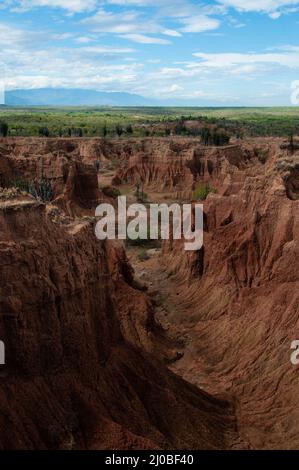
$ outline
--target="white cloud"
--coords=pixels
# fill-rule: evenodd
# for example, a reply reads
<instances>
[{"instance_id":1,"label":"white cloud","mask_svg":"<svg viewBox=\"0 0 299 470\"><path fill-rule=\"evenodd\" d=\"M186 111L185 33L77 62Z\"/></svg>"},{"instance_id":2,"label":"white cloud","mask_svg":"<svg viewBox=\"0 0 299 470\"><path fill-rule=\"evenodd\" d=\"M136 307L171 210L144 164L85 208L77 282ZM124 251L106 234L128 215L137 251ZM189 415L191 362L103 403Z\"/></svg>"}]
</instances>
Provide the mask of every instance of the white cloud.
<instances>
[{"instance_id":1,"label":"white cloud","mask_svg":"<svg viewBox=\"0 0 299 470\"><path fill-rule=\"evenodd\" d=\"M82 24L91 26L94 32L107 33L114 33L123 34L136 33L136 31L145 32L144 29L139 22L139 16L137 12L116 13L108 12L101 8L96 14L91 17L83 19Z\"/></svg>"},{"instance_id":2,"label":"white cloud","mask_svg":"<svg viewBox=\"0 0 299 470\"><path fill-rule=\"evenodd\" d=\"M115 47L101 44L79 47L62 46L57 47L51 41L51 47L47 47L49 41L64 39L67 33L57 34L52 34L48 31L40 32L27 31L0 23L0 62L5 72L6 89L23 88L56 87L77 87L101 89L122 88L130 87L140 79L142 65L135 62L123 63L130 53L134 52L134 48L124 47Z\"/></svg>"},{"instance_id":3,"label":"white cloud","mask_svg":"<svg viewBox=\"0 0 299 470\"><path fill-rule=\"evenodd\" d=\"M161 39L156 37L152 37L141 34L127 34L120 36L126 39L128 39L137 43L144 44L154 44L167 45L171 43L169 40Z\"/></svg>"},{"instance_id":4,"label":"white cloud","mask_svg":"<svg viewBox=\"0 0 299 470\"><path fill-rule=\"evenodd\" d=\"M199 60L186 62L168 67L161 67L159 71L154 72L150 74L149 79L150 83L159 82L161 86L165 83L174 83L182 86L186 89L194 89L197 81L203 82L205 87L209 87L213 81L216 81L215 89L222 89L225 83L226 88L232 88L233 93L236 82L239 87L251 82L254 83L257 89L261 88L260 82L262 77L277 76L282 81L282 76L289 71L299 70L299 47L284 46L289 48L283 52L278 51L274 53L246 53L242 54L238 53L221 53L211 54L200 52L192 54Z\"/></svg>"},{"instance_id":5,"label":"white cloud","mask_svg":"<svg viewBox=\"0 0 299 470\"><path fill-rule=\"evenodd\" d=\"M279 18L275 15L273 17L273 13L279 10L296 5L299 5L299 0L216 0L221 4L226 7L232 7L242 12L258 12L271 14L271 18Z\"/></svg>"},{"instance_id":6,"label":"white cloud","mask_svg":"<svg viewBox=\"0 0 299 470\"><path fill-rule=\"evenodd\" d=\"M183 87L179 85L175 84L171 85L169 88L169 92L174 93L172 92L180 91L184 88Z\"/></svg>"},{"instance_id":7,"label":"white cloud","mask_svg":"<svg viewBox=\"0 0 299 470\"><path fill-rule=\"evenodd\" d=\"M31 43L37 42L43 38L44 38L44 33L38 32L26 31L16 27L10 26L4 23L0 23L0 45L5 45L9 46L10 45L12 46L17 44L25 46Z\"/></svg>"},{"instance_id":8,"label":"white cloud","mask_svg":"<svg viewBox=\"0 0 299 470\"><path fill-rule=\"evenodd\" d=\"M155 6L161 6L166 3L171 3L172 0L106 0L106 3L114 5L125 6L134 6L138 7ZM179 1L184 2L184 0Z\"/></svg>"},{"instance_id":9,"label":"white cloud","mask_svg":"<svg viewBox=\"0 0 299 470\"><path fill-rule=\"evenodd\" d=\"M76 51L90 53L95 54L108 55L121 54L134 52L134 49L130 48L120 48L109 46L88 46L86 47L82 47L78 49L73 49L74 53Z\"/></svg>"},{"instance_id":10,"label":"white cloud","mask_svg":"<svg viewBox=\"0 0 299 470\"><path fill-rule=\"evenodd\" d=\"M140 6L146 6L155 2L155 0L107 0L107 2L108 4L125 6L129 5Z\"/></svg>"},{"instance_id":11,"label":"white cloud","mask_svg":"<svg viewBox=\"0 0 299 470\"><path fill-rule=\"evenodd\" d=\"M23 88L56 87L77 88L91 88L99 90L103 89L117 89L122 90L130 88L138 81L142 79L140 76L143 66L135 62L131 63L119 63L120 57L117 63L108 64L102 61L107 56L118 58L125 50L112 49L103 47L95 48L83 48L76 49L56 48L49 50L37 50L33 57L31 51L25 51L21 49L12 49L13 60L7 61L5 65L6 75L6 89ZM7 58L7 49L0 51L0 62Z\"/></svg>"},{"instance_id":12,"label":"white cloud","mask_svg":"<svg viewBox=\"0 0 299 470\"><path fill-rule=\"evenodd\" d=\"M275 20L276 19L280 18L282 14L281 12L276 11L274 12L269 13L269 17Z\"/></svg>"},{"instance_id":13,"label":"white cloud","mask_svg":"<svg viewBox=\"0 0 299 470\"><path fill-rule=\"evenodd\" d=\"M148 96L165 97L190 100L208 99L215 104L216 100L232 103L237 96L249 96L249 90L265 97L272 93L262 81L269 76L281 83L293 80L299 72L299 46L285 46L254 52L231 52L210 54L199 50L191 55L200 42L184 43L187 34L205 33L211 35L226 33L218 30L221 21L235 28L241 27L247 19L246 15L233 15L230 6L241 12L254 11L265 13L275 20L283 13L294 11L299 1L258 0L217 0L218 4L209 4L205 0L125 0L0 0L0 5L18 6L27 9L40 6L62 8L56 11L41 10L32 15L33 28L29 22L23 22L23 29L0 23L0 61L5 62L8 88L61 87L76 87L135 92ZM158 46L154 48L155 55L142 56L141 52L151 47L141 47L124 40L142 44L168 45L172 41L180 44L175 56L171 47L163 48L171 53L167 57ZM38 16L45 14L49 16L49 27L38 32ZM72 13L85 13L84 18L71 17ZM210 38L214 48L222 40ZM277 42L283 43L284 37L277 36ZM242 51L242 44L238 44L238 51ZM111 4L120 6L111 10ZM111 39L108 46L105 38ZM57 22L63 20L63 26Z\"/></svg>"},{"instance_id":14,"label":"white cloud","mask_svg":"<svg viewBox=\"0 0 299 470\"><path fill-rule=\"evenodd\" d=\"M80 44L84 44L89 43L95 40L93 39L95 38L93 38L86 36L80 36L76 38L75 37L74 41Z\"/></svg>"},{"instance_id":15,"label":"white cloud","mask_svg":"<svg viewBox=\"0 0 299 470\"><path fill-rule=\"evenodd\" d=\"M290 50L283 53L278 52L276 53L226 53L210 54L199 52L193 54L193 56L199 58L200 62L192 65L195 67L208 67L213 69L218 68L226 69L245 64L258 64L273 65L295 69L299 68L299 48Z\"/></svg>"},{"instance_id":16,"label":"white cloud","mask_svg":"<svg viewBox=\"0 0 299 470\"><path fill-rule=\"evenodd\" d=\"M78 13L95 9L97 4L97 0L19 0L14 2L16 6L14 10L19 11L29 10L35 7L62 8L72 13Z\"/></svg>"},{"instance_id":17,"label":"white cloud","mask_svg":"<svg viewBox=\"0 0 299 470\"><path fill-rule=\"evenodd\" d=\"M2 0L4 6L15 5L14 11L22 11L31 9L37 7L60 8L72 13L78 13L96 10L96 8L105 4L126 7L135 7L139 8L146 7L154 7L159 8L160 16L177 17L186 17L201 14L207 15L223 13L227 7L231 7L242 12L248 12L253 11L270 14L271 18L276 19L279 13L291 11L290 8L299 4L299 0L217 0L218 5L212 5L206 4L196 5L189 0Z\"/></svg>"},{"instance_id":18,"label":"white cloud","mask_svg":"<svg viewBox=\"0 0 299 470\"><path fill-rule=\"evenodd\" d=\"M241 28L246 26L246 24L241 22L234 17L229 15L228 14L226 18L229 25L236 28Z\"/></svg>"},{"instance_id":19,"label":"white cloud","mask_svg":"<svg viewBox=\"0 0 299 470\"><path fill-rule=\"evenodd\" d=\"M71 33L56 33L51 35L51 39L59 41L61 41L69 39L73 37L73 34Z\"/></svg>"},{"instance_id":20,"label":"white cloud","mask_svg":"<svg viewBox=\"0 0 299 470\"><path fill-rule=\"evenodd\" d=\"M219 20L211 18L205 15L197 15L199 16L194 16L185 18L181 18L180 22L185 25L180 29L180 31L190 33L198 33L211 30L217 29L220 25L220 24Z\"/></svg>"},{"instance_id":21,"label":"white cloud","mask_svg":"<svg viewBox=\"0 0 299 470\"><path fill-rule=\"evenodd\" d=\"M161 30L162 34L173 37L181 37L182 35L181 33L175 30L170 29L166 29L162 31Z\"/></svg>"},{"instance_id":22,"label":"white cloud","mask_svg":"<svg viewBox=\"0 0 299 470\"><path fill-rule=\"evenodd\" d=\"M102 8L97 13L90 17L83 19L82 23L90 27L95 32L134 35L161 34L173 37L181 37L183 33L200 33L206 31L217 29L220 25L220 21L204 13L198 14L200 9L187 3L181 2L176 9L176 4L169 7L170 3L166 0L159 12L159 16L144 16L141 11L128 11L121 13L109 12ZM161 22L166 19L177 23L177 28L175 29L163 26ZM165 44L165 41L156 39L158 41L151 41L152 44ZM145 38L143 42L150 43ZM142 42L141 36L139 42Z\"/></svg>"}]
</instances>

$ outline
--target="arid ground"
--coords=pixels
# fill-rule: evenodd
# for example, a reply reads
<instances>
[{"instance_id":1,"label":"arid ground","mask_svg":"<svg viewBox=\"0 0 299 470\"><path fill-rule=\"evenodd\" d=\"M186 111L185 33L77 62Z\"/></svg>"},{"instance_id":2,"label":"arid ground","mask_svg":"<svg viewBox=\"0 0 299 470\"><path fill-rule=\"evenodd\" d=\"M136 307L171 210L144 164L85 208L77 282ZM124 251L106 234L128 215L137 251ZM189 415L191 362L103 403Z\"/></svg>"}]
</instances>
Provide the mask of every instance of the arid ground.
<instances>
[{"instance_id":1,"label":"arid ground","mask_svg":"<svg viewBox=\"0 0 299 470\"><path fill-rule=\"evenodd\" d=\"M278 137L237 139L222 147L203 146L196 137L164 137L116 139L84 138L1 138L0 145L0 337L6 348L6 365L0 367L0 449L299 449L299 369L290 362L291 342L299 338L299 155ZM95 235L95 209L99 202L116 203L117 194L126 195L128 203L136 201L136 188L141 186L145 203L194 203L204 189L204 245L200 251L185 252L183 239L133 244L120 241L98 241ZM43 194L37 198L30 189L34 183L40 185Z\"/></svg>"}]
</instances>

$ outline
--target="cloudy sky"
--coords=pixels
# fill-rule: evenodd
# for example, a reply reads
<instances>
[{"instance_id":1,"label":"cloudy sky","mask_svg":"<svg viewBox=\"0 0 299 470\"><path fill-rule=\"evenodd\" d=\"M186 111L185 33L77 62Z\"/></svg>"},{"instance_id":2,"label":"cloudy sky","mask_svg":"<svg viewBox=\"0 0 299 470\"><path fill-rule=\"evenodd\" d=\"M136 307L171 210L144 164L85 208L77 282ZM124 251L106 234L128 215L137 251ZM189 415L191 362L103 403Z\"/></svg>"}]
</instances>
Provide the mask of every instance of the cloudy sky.
<instances>
[{"instance_id":1,"label":"cloudy sky","mask_svg":"<svg viewBox=\"0 0 299 470\"><path fill-rule=\"evenodd\" d=\"M188 104L201 105L213 103L221 105L290 105L291 83L299 79L299 0L217 0L213 1L187 0L0 0L0 67L7 89L53 87L86 88L107 91L123 91L135 93L155 99L169 99Z\"/></svg>"}]
</instances>

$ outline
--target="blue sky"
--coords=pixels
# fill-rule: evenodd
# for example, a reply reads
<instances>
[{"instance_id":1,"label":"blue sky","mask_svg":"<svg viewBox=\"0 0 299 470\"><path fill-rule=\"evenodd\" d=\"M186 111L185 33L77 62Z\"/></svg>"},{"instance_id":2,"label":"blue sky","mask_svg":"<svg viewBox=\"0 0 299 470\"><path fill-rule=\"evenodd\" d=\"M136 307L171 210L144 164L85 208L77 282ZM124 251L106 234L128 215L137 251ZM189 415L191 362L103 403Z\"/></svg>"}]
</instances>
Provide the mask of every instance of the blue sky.
<instances>
[{"instance_id":1,"label":"blue sky","mask_svg":"<svg viewBox=\"0 0 299 470\"><path fill-rule=\"evenodd\" d=\"M171 100L181 104L234 106L247 105L290 105L291 84L299 78L299 0L228 0L208 1L186 0L0 0L0 66L4 76L6 89L52 87L85 88L107 91L125 91L160 100Z\"/></svg>"}]
</instances>

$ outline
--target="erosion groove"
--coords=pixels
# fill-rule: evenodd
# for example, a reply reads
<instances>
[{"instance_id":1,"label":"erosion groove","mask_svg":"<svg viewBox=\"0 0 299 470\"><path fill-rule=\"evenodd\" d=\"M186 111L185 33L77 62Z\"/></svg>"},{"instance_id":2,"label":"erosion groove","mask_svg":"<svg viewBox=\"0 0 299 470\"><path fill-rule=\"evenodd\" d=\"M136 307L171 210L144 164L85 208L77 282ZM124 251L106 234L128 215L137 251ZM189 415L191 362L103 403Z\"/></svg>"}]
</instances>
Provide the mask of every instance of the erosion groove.
<instances>
[{"instance_id":1,"label":"erosion groove","mask_svg":"<svg viewBox=\"0 0 299 470\"><path fill-rule=\"evenodd\" d=\"M298 330L299 292L299 238L298 155L289 156L279 138L239 140L226 147L202 147L196 138L168 138L136 139L67 139L9 138L0 140L0 304L0 336L7 348L7 364L1 367L0 390L0 449L39 449L256 449L299 448L298 371L290 362L290 345ZM116 196L115 187L133 202L136 187L141 184L150 202L192 202L198 185L209 184L212 189L204 201L204 246L199 252L185 252L183 240L164 241L161 247L146 249L147 257L140 256L140 247L125 247L121 241L98 242L94 233L94 211L98 201L113 202ZM53 189L53 200L42 202L24 191L21 183L42 179L50 182Z\"/></svg>"}]
</instances>

